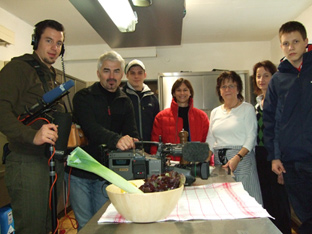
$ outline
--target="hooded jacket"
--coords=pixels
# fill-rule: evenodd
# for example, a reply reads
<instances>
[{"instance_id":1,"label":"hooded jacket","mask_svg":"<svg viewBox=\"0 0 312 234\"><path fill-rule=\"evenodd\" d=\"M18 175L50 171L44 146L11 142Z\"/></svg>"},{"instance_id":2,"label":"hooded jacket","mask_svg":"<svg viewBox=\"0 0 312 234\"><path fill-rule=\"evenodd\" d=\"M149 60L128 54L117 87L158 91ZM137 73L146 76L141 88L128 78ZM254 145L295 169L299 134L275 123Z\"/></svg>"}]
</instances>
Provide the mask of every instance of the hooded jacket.
<instances>
[{"instance_id":1,"label":"hooded jacket","mask_svg":"<svg viewBox=\"0 0 312 234\"><path fill-rule=\"evenodd\" d=\"M171 107L159 112L155 118L153 128L151 139L153 141L159 141L159 137L160 135L163 143L171 143L175 144L180 143L179 133L183 128L183 119L178 117L178 105L174 99L172 98ZM209 127L209 122L207 114L203 111L194 107L193 106L193 99L190 97L189 104L188 118L189 122L189 133L190 141L194 141L205 142L207 135ZM151 154L156 154L157 148L153 146L151 149Z\"/></svg>"},{"instance_id":2,"label":"hooded jacket","mask_svg":"<svg viewBox=\"0 0 312 234\"><path fill-rule=\"evenodd\" d=\"M269 154L267 160L279 159L284 162L299 161L312 161L311 149L312 149L312 89L312 51L303 54L303 59L302 68L300 72L287 60L282 61L278 68L278 72L274 74L269 84L264 103L263 113L264 131L264 142Z\"/></svg>"},{"instance_id":3,"label":"hooded jacket","mask_svg":"<svg viewBox=\"0 0 312 234\"><path fill-rule=\"evenodd\" d=\"M159 104L158 100L150 89L146 84L143 84L142 97L138 95L133 87L128 82L123 88L123 90L131 100L134 107L136 125L140 136L140 140L149 141L151 140L151 134L153 126L154 118L159 112ZM145 151L149 152L150 145L145 145Z\"/></svg>"}]
</instances>

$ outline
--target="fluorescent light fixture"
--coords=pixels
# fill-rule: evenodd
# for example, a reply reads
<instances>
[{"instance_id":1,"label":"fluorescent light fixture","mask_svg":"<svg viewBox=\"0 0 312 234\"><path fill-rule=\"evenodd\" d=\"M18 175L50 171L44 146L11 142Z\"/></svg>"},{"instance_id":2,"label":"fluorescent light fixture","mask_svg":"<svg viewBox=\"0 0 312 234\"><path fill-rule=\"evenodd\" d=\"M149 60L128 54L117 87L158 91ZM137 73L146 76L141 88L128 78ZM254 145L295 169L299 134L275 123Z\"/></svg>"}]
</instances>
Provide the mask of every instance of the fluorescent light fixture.
<instances>
[{"instance_id":1,"label":"fluorescent light fixture","mask_svg":"<svg viewBox=\"0 0 312 234\"><path fill-rule=\"evenodd\" d=\"M139 7L147 7L151 5L152 4L152 0L132 0L133 5Z\"/></svg>"},{"instance_id":2,"label":"fluorescent light fixture","mask_svg":"<svg viewBox=\"0 0 312 234\"><path fill-rule=\"evenodd\" d=\"M137 14L132 9L130 4L128 0L98 0L101 5L117 27L121 32L131 32L135 31L135 26L138 21Z\"/></svg>"}]
</instances>

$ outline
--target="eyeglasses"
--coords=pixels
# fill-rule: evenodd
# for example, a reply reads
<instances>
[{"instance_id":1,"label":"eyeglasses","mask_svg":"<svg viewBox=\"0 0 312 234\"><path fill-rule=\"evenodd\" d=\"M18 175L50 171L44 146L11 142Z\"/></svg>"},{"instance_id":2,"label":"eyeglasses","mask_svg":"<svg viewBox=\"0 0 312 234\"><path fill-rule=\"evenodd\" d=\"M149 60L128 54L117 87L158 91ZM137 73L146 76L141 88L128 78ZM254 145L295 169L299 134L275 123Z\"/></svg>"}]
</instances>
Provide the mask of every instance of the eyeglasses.
<instances>
[{"instance_id":1,"label":"eyeglasses","mask_svg":"<svg viewBox=\"0 0 312 234\"><path fill-rule=\"evenodd\" d=\"M231 90L232 90L238 86L234 85L230 85L226 86L228 85L224 85L220 87L222 90L226 90L227 88Z\"/></svg>"}]
</instances>

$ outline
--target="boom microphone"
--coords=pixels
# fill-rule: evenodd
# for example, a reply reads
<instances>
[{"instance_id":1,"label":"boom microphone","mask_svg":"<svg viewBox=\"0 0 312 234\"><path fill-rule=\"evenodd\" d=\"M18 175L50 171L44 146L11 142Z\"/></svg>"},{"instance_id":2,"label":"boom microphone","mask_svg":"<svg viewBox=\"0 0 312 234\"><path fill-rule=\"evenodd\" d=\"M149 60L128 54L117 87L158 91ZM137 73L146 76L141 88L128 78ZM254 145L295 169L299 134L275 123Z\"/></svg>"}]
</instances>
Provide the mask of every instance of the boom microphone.
<instances>
[{"instance_id":1,"label":"boom microphone","mask_svg":"<svg viewBox=\"0 0 312 234\"><path fill-rule=\"evenodd\" d=\"M74 86L74 81L72 80L68 80L68 81L64 83L50 91L44 94L42 98L45 103L51 103L60 97L67 91L72 87Z\"/></svg>"},{"instance_id":2,"label":"boom microphone","mask_svg":"<svg viewBox=\"0 0 312 234\"><path fill-rule=\"evenodd\" d=\"M39 111L47 105L60 98L72 87L74 86L74 81L72 80L70 80L66 82L48 92L43 95L42 99L39 100L38 103L37 103L30 108L25 107L26 110L22 115L32 114L37 112Z\"/></svg>"},{"instance_id":3,"label":"boom microphone","mask_svg":"<svg viewBox=\"0 0 312 234\"><path fill-rule=\"evenodd\" d=\"M68 90L75 85L73 80L70 80L66 82L57 87L50 91L44 94L42 99L39 100L37 104L36 104L30 108L25 107L25 112L19 116L20 121L25 124L29 123L41 115L48 111L58 102L55 102L64 96L64 95L68 94Z\"/></svg>"}]
</instances>

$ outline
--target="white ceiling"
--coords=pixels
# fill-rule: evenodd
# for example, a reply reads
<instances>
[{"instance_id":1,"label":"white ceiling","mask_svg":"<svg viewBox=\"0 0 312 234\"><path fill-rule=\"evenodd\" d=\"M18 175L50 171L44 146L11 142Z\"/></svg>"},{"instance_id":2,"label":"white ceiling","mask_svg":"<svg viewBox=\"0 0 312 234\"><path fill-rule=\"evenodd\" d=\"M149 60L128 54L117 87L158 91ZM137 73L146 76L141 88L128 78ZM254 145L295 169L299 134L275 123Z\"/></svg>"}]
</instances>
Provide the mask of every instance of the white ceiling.
<instances>
[{"instance_id":1,"label":"white ceiling","mask_svg":"<svg viewBox=\"0 0 312 234\"><path fill-rule=\"evenodd\" d=\"M297 17L307 8L312 5L312 0L185 0L186 15L183 20L182 35L182 44L191 43L224 42L254 41L270 40L276 36L280 25L289 20L293 20ZM95 31L68 0L0 0L0 7L16 16L22 20L32 25L44 19L54 19L60 22L65 26L66 34L66 45L76 45L99 44L105 43L101 37Z\"/></svg>"}]
</instances>

